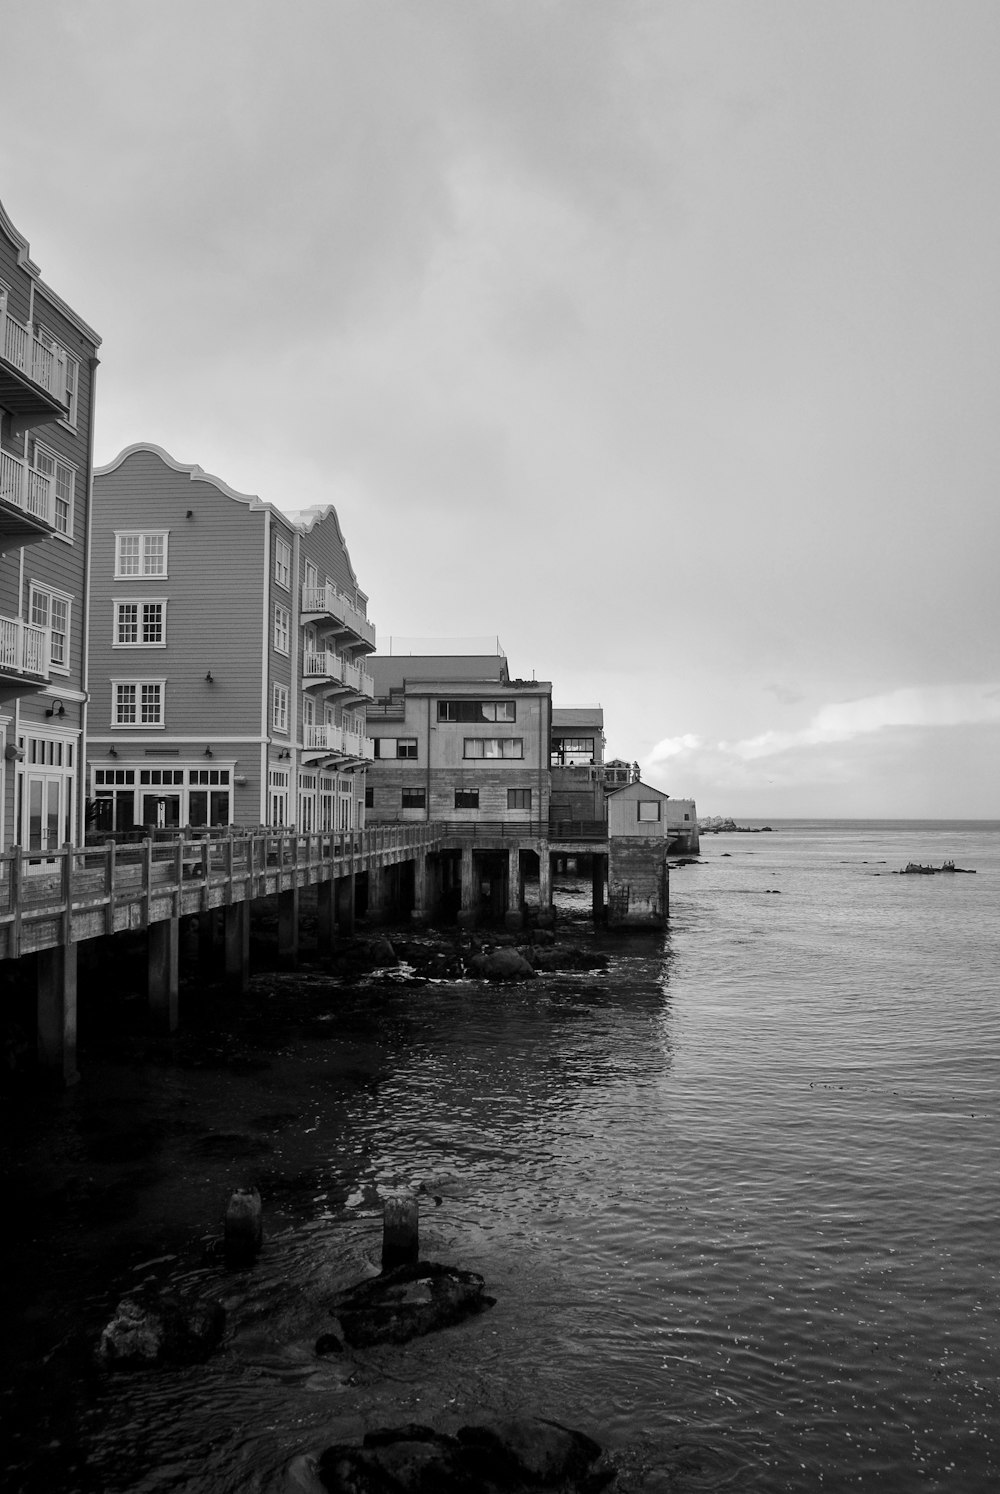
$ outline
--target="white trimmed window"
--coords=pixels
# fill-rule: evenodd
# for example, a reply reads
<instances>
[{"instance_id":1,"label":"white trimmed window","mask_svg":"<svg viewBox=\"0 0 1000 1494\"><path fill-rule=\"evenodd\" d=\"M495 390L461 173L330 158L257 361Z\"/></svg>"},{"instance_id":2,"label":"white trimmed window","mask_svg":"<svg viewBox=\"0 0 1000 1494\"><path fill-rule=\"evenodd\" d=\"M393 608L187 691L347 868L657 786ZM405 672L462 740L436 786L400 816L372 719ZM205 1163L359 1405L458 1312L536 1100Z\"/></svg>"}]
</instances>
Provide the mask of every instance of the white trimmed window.
<instances>
[{"instance_id":1,"label":"white trimmed window","mask_svg":"<svg viewBox=\"0 0 1000 1494\"><path fill-rule=\"evenodd\" d=\"M288 732L289 700L289 692L288 687L280 684L274 684L272 688L272 726L275 731Z\"/></svg>"},{"instance_id":2,"label":"white trimmed window","mask_svg":"<svg viewBox=\"0 0 1000 1494\"><path fill-rule=\"evenodd\" d=\"M274 649L281 654L288 655L290 650L290 635L291 617L289 609L279 604L274 604Z\"/></svg>"},{"instance_id":3,"label":"white trimmed window","mask_svg":"<svg viewBox=\"0 0 1000 1494\"><path fill-rule=\"evenodd\" d=\"M75 482L76 470L60 460L55 454L36 442L33 448L33 469L48 481L54 494L54 527L59 534L71 540L73 532Z\"/></svg>"},{"instance_id":4,"label":"white trimmed window","mask_svg":"<svg viewBox=\"0 0 1000 1494\"><path fill-rule=\"evenodd\" d=\"M162 727L164 723L164 704L165 682L161 680L137 680L133 681L113 681L113 716L112 725L122 727Z\"/></svg>"},{"instance_id":5,"label":"white trimmed window","mask_svg":"<svg viewBox=\"0 0 1000 1494\"><path fill-rule=\"evenodd\" d=\"M274 581L286 590L290 589L291 548L289 543L276 535L274 543Z\"/></svg>"},{"instance_id":6,"label":"white trimmed window","mask_svg":"<svg viewBox=\"0 0 1000 1494\"><path fill-rule=\"evenodd\" d=\"M114 630L113 647L162 647L166 646L165 623L166 599L138 600L114 602Z\"/></svg>"},{"instance_id":7,"label":"white trimmed window","mask_svg":"<svg viewBox=\"0 0 1000 1494\"><path fill-rule=\"evenodd\" d=\"M147 577L167 577L168 530L147 532L133 532L115 531L115 579L139 579Z\"/></svg>"},{"instance_id":8,"label":"white trimmed window","mask_svg":"<svg viewBox=\"0 0 1000 1494\"><path fill-rule=\"evenodd\" d=\"M69 640L71 597L66 594L43 587L32 582L30 587L29 604L30 621L34 626L50 628L50 666L53 671L69 673Z\"/></svg>"}]
</instances>

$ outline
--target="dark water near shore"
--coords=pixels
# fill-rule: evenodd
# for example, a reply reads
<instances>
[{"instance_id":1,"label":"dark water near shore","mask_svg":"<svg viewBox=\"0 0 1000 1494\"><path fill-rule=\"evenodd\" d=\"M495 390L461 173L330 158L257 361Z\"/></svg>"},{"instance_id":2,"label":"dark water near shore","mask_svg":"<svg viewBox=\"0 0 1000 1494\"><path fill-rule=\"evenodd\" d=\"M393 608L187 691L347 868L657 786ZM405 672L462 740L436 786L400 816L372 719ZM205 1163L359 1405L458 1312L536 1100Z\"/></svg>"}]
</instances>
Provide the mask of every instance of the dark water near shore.
<instances>
[{"instance_id":1,"label":"dark water near shore","mask_svg":"<svg viewBox=\"0 0 1000 1494\"><path fill-rule=\"evenodd\" d=\"M259 981L247 1003L202 1002L189 990L183 1037L172 1055L82 1028L84 1083L66 1096L7 1109L4 1148L13 1213L4 1286L6 1489L63 1494L308 1490L306 1453L375 1425L417 1419L450 1429L486 1410L531 1409L587 1430L620 1457L626 1491L994 1490L1000 1477L998 1012L1000 825L775 823L775 833L708 836L700 863L673 873L671 930L665 938L594 936L584 919L590 887L565 881L558 894L574 939L595 939L612 957L605 974L545 977L522 987L364 985L332 989L325 974ZM483 1318L401 1349L365 1350L349 1362L313 1356L331 1294L378 1264L380 1189L423 1184L422 1254L483 1272L498 1304ZM225 1298L231 1327L224 1350L203 1367L102 1381L85 1354L124 1289L144 1278L205 1283ZM265 1197L269 1240L257 1269L236 1275L200 1265L199 1238L216 1229L229 1187L257 1180ZM890 876L909 860L940 863L947 857L977 876Z\"/></svg>"}]
</instances>

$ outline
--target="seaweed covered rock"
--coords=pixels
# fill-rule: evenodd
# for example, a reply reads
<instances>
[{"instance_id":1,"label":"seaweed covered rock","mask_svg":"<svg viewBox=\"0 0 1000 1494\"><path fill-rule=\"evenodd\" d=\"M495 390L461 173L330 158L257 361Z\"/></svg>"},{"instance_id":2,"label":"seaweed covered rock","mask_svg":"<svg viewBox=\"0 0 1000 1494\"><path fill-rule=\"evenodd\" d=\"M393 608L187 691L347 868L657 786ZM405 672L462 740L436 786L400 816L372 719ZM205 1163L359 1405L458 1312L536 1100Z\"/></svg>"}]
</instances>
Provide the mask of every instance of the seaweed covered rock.
<instances>
[{"instance_id":1,"label":"seaweed covered rock","mask_svg":"<svg viewBox=\"0 0 1000 1494\"><path fill-rule=\"evenodd\" d=\"M206 1359L221 1341L225 1324L224 1308L217 1301L201 1296L140 1290L125 1297L119 1302L112 1317L103 1330L96 1351L97 1362L108 1369L130 1369L197 1362Z\"/></svg>"},{"instance_id":2,"label":"seaweed covered rock","mask_svg":"<svg viewBox=\"0 0 1000 1494\"><path fill-rule=\"evenodd\" d=\"M579 1432L541 1418L519 1417L462 1426L454 1437L416 1423L367 1433L361 1445L334 1445L323 1452L316 1467L320 1485L329 1494L447 1494L541 1494L542 1490L573 1494L594 1494L614 1480L614 1470L596 1443Z\"/></svg>"},{"instance_id":3,"label":"seaweed covered rock","mask_svg":"<svg viewBox=\"0 0 1000 1494\"><path fill-rule=\"evenodd\" d=\"M495 982L516 981L534 979L535 970L525 957L514 948L500 947L489 953L482 953L474 955L469 962L469 973L476 977Z\"/></svg>"},{"instance_id":4,"label":"seaweed covered rock","mask_svg":"<svg viewBox=\"0 0 1000 1494\"><path fill-rule=\"evenodd\" d=\"M402 1266L361 1282L340 1294L331 1305L331 1314L339 1321L344 1341L354 1348L381 1343L404 1343L413 1338L453 1325L494 1305L495 1299L485 1294L485 1280L476 1273L437 1263L424 1261Z\"/></svg>"}]
</instances>

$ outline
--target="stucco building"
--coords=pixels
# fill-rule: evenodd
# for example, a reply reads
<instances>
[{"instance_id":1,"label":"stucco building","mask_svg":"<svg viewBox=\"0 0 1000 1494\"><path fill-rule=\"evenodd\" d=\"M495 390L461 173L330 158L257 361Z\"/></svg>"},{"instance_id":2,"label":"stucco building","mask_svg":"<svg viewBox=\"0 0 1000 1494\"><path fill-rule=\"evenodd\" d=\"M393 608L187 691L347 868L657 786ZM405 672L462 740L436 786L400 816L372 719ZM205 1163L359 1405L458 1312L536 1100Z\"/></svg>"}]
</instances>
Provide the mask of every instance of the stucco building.
<instances>
[{"instance_id":1,"label":"stucco building","mask_svg":"<svg viewBox=\"0 0 1000 1494\"><path fill-rule=\"evenodd\" d=\"M83 738L87 714L85 640L93 415L98 336L41 278L25 240L0 206L0 775L0 844L40 852L81 841L84 818Z\"/></svg>"},{"instance_id":2,"label":"stucco building","mask_svg":"<svg viewBox=\"0 0 1000 1494\"><path fill-rule=\"evenodd\" d=\"M134 445L95 473L90 637L92 705L88 745L93 824L98 831L261 824L318 831L363 825L365 768L371 756L364 715L374 687L365 663L376 641L334 508L326 506L293 515L234 489L196 466L181 464L154 445Z\"/></svg>"}]
</instances>

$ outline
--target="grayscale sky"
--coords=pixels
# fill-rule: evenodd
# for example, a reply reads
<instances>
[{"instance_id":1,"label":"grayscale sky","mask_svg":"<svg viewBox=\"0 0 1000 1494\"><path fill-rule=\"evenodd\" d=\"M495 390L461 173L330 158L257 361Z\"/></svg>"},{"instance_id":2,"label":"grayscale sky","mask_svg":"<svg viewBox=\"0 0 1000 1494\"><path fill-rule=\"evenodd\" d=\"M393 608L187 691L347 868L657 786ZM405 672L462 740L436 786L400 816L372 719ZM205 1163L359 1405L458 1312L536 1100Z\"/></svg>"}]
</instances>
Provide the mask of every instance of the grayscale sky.
<instances>
[{"instance_id":1,"label":"grayscale sky","mask_svg":"<svg viewBox=\"0 0 1000 1494\"><path fill-rule=\"evenodd\" d=\"M641 761L646 779L711 815L1000 817L1000 504L1000 4L989 0L260 0L11 0L4 6L0 197L47 281L102 334L96 461L145 440L283 508L335 503L380 637L499 637L515 674L553 680L556 703L604 705L608 753Z\"/></svg>"}]
</instances>

